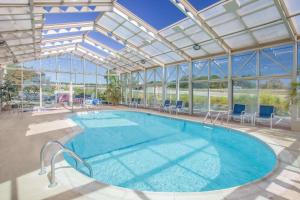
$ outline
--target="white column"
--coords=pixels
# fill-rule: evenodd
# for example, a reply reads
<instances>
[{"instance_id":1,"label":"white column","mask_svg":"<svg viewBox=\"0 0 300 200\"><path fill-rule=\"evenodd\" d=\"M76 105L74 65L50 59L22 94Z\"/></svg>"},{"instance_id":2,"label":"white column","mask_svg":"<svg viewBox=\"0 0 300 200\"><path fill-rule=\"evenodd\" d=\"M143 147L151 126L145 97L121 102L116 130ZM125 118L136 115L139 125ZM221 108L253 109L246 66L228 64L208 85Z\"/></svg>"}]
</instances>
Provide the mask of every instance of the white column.
<instances>
[{"instance_id":1,"label":"white column","mask_svg":"<svg viewBox=\"0 0 300 200\"><path fill-rule=\"evenodd\" d=\"M292 78L292 82L297 82L298 63L298 54L297 56L298 50L298 45L296 40L294 44L293 55L293 63ZM293 120L297 120L299 116L299 112L297 103L296 105L291 105L291 119Z\"/></svg>"},{"instance_id":2,"label":"white column","mask_svg":"<svg viewBox=\"0 0 300 200\"><path fill-rule=\"evenodd\" d=\"M144 107L146 107L148 102L147 101L147 97L146 93L147 87L147 71L148 70L144 69Z\"/></svg>"},{"instance_id":3,"label":"white column","mask_svg":"<svg viewBox=\"0 0 300 200\"><path fill-rule=\"evenodd\" d=\"M82 58L83 60L83 85L84 89L83 87L84 95L84 97L83 102L84 100L83 105L85 105L85 71L86 63L84 58Z\"/></svg>"},{"instance_id":4,"label":"white column","mask_svg":"<svg viewBox=\"0 0 300 200\"><path fill-rule=\"evenodd\" d=\"M211 59L209 59L208 62L208 111L212 110L211 109L211 105L210 90L210 82L209 82L211 78L210 79L211 73Z\"/></svg>"},{"instance_id":5,"label":"white column","mask_svg":"<svg viewBox=\"0 0 300 200\"><path fill-rule=\"evenodd\" d=\"M260 50L256 50L256 77L258 78L260 75ZM259 80L256 80L257 96L257 112L259 112L260 101L259 98L260 91L259 86Z\"/></svg>"},{"instance_id":6,"label":"white column","mask_svg":"<svg viewBox=\"0 0 300 200\"><path fill-rule=\"evenodd\" d=\"M233 94L234 96L233 92L232 77L232 57L231 52L229 52L228 57L228 110L234 109L233 108Z\"/></svg>"},{"instance_id":7,"label":"white column","mask_svg":"<svg viewBox=\"0 0 300 200\"><path fill-rule=\"evenodd\" d=\"M43 95L42 88L42 76L41 63L41 59L39 59L39 64L40 74L39 72L40 76L40 82L39 80L40 85L39 83L40 91L40 106L39 104L40 110L43 106L43 97L42 93Z\"/></svg>"},{"instance_id":8,"label":"white column","mask_svg":"<svg viewBox=\"0 0 300 200\"><path fill-rule=\"evenodd\" d=\"M189 71L188 82L188 87L189 103L189 113L190 115L193 114L193 93L192 78L192 62L191 60L188 64Z\"/></svg>"},{"instance_id":9,"label":"white column","mask_svg":"<svg viewBox=\"0 0 300 200\"><path fill-rule=\"evenodd\" d=\"M162 102L163 100L162 104L166 99L166 66L165 65L163 66L162 67L163 76L161 77L163 77L162 82Z\"/></svg>"},{"instance_id":10,"label":"white column","mask_svg":"<svg viewBox=\"0 0 300 200\"><path fill-rule=\"evenodd\" d=\"M69 92L69 96L70 106L74 105L73 104L73 91L72 76L72 64L73 64L72 60L72 56L70 54L70 79Z\"/></svg>"},{"instance_id":11,"label":"white column","mask_svg":"<svg viewBox=\"0 0 300 200\"><path fill-rule=\"evenodd\" d=\"M180 92L179 77L179 71L180 67L178 64L176 67L176 100L179 100L180 98L180 94L179 96Z\"/></svg>"}]
</instances>

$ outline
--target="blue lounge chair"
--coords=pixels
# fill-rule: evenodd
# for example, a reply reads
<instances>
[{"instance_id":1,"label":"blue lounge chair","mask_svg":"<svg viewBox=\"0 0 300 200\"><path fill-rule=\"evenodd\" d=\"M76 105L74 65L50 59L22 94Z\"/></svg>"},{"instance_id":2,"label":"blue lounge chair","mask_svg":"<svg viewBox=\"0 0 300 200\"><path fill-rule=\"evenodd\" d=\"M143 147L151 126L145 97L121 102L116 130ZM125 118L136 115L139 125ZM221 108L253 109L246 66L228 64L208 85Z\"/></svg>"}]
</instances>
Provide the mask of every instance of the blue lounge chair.
<instances>
[{"instance_id":1,"label":"blue lounge chair","mask_svg":"<svg viewBox=\"0 0 300 200\"><path fill-rule=\"evenodd\" d=\"M177 113L176 114L178 114L178 112L182 110L183 106L183 101L179 100L177 100L175 106L172 108L170 109L173 110Z\"/></svg>"},{"instance_id":2,"label":"blue lounge chair","mask_svg":"<svg viewBox=\"0 0 300 200\"><path fill-rule=\"evenodd\" d=\"M239 118L241 123L245 122L244 121L243 115L245 114L246 106L247 105L241 104L234 104L233 109L232 111L229 111L227 119L227 124L229 121L230 120L238 117Z\"/></svg>"},{"instance_id":3,"label":"blue lounge chair","mask_svg":"<svg viewBox=\"0 0 300 200\"><path fill-rule=\"evenodd\" d=\"M168 111L170 108L170 100L165 100L163 105L160 106L160 111L162 109L164 111Z\"/></svg>"},{"instance_id":4,"label":"blue lounge chair","mask_svg":"<svg viewBox=\"0 0 300 200\"><path fill-rule=\"evenodd\" d=\"M275 113L275 108L274 106L266 105L260 105L259 112L257 116L255 112L254 119L254 121L253 122L255 126L256 121L263 120L270 120L270 127L272 130L273 124L273 120Z\"/></svg>"}]
</instances>

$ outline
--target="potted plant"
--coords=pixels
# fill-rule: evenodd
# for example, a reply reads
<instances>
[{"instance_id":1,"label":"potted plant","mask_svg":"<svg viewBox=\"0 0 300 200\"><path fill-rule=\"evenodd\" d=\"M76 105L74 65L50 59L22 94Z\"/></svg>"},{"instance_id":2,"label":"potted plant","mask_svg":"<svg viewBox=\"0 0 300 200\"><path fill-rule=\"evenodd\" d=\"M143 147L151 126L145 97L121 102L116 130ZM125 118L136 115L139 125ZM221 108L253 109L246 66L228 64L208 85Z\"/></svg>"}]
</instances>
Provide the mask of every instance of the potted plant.
<instances>
[{"instance_id":1,"label":"potted plant","mask_svg":"<svg viewBox=\"0 0 300 200\"><path fill-rule=\"evenodd\" d=\"M291 113L291 129L295 131L300 131L300 120L299 116L300 98L299 90L300 86L300 83L296 82L292 82L291 84L291 88L289 94L290 105Z\"/></svg>"},{"instance_id":2,"label":"potted plant","mask_svg":"<svg viewBox=\"0 0 300 200\"><path fill-rule=\"evenodd\" d=\"M120 83L117 76L115 75L110 75L107 77L108 81L107 88L105 92L106 100L113 105L118 105L121 99L121 88Z\"/></svg>"}]
</instances>

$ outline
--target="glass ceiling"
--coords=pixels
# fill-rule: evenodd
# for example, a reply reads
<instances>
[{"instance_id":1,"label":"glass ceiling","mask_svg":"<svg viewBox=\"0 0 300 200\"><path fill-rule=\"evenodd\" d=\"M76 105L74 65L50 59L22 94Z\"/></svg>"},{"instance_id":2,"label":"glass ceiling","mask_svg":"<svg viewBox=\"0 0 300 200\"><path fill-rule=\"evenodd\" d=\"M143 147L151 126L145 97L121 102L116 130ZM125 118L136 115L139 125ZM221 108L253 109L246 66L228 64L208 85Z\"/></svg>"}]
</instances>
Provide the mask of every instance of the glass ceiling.
<instances>
[{"instance_id":1,"label":"glass ceiling","mask_svg":"<svg viewBox=\"0 0 300 200\"><path fill-rule=\"evenodd\" d=\"M28 0L17 1L18 7L11 6L9 1L0 2L0 37L5 43L0 49L1 54L0 65L15 62L20 62L46 56L69 52L89 58L100 65L107 65L117 70L122 68L131 71L156 66L160 66L189 61L196 59L209 57L213 55L223 55L266 45L279 43L292 42L299 39L300 29L300 5L298 0L233 0L229 1L207 0L107 0L93 0L89 1L83 0L72 1L56 0L33 0L31 7Z\"/></svg>"},{"instance_id":2,"label":"glass ceiling","mask_svg":"<svg viewBox=\"0 0 300 200\"><path fill-rule=\"evenodd\" d=\"M143 20L145 21L158 30L162 29L186 17L183 13L179 10L168 0L118 0L117 2L119 3L133 13Z\"/></svg>"}]
</instances>

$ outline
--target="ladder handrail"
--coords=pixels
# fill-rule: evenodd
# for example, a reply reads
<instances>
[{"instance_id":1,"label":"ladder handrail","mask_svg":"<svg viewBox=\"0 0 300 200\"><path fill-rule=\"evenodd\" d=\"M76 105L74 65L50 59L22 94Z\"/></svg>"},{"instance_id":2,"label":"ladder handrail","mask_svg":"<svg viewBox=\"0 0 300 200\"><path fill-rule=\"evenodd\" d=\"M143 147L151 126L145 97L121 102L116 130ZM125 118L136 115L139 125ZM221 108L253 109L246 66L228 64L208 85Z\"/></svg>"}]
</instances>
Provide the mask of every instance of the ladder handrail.
<instances>
[{"instance_id":1,"label":"ladder handrail","mask_svg":"<svg viewBox=\"0 0 300 200\"><path fill-rule=\"evenodd\" d=\"M77 161L78 161L85 165L89 170L89 176L92 177L93 177L93 171L91 165L87 163L87 162L83 160L74 152L69 149L65 148L63 148L54 154L54 155L51 160L51 176L50 183L49 187L55 187L57 184L55 180L55 163L56 159L59 155L63 153L67 153ZM76 165L77 167L77 162Z\"/></svg>"},{"instance_id":2,"label":"ladder handrail","mask_svg":"<svg viewBox=\"0 0 300 200\"><path fill-rule=\"evenodd\" d=\"M61 150L63 147L64 149L64 145L58 141L56 140L51 140L49 141L43 145L43 146L40 152L40 172L39 174L41 175L46 173L44 162L44 155L46 148L47 147L51 145L51 144L55 144L59 146Z\"/></svg>"},{"instance_id":3,"label":"ladder handrail","mask_svg":"<svg viewBox=\"0 0 300 200\"><path fill-rule=\"evenodd\" d=\"M45 167L44 164L44 154L46 147L50 146L51 144L55 144L59 146L60 150L55 153L52 157L51 162L51 176L50 183L49 187L53 187L56 186L55 177L55 163L57 156L61 154L62 153L66 153L75 159L76 165L76 170L77 168L77 163L78 161L85 165L89 170L89 173L90 177L93 177L93 171L91 165L79 157L76 153L69 149L64 146L63 144L56 140L51 140L46 143L43 146L40 153L40 163L41 167L40 172L39 174L41 175L46 173Z\"/></svg>"}]
</instances>

